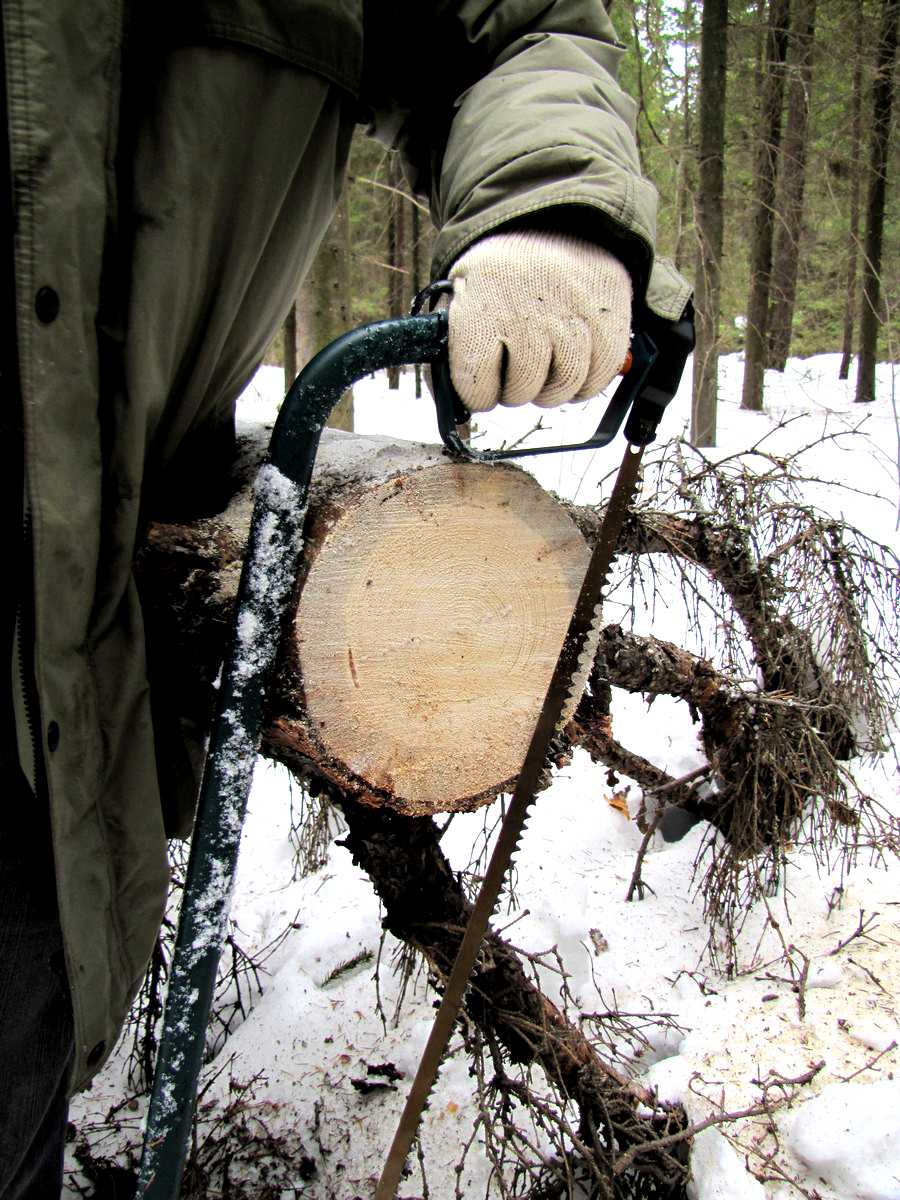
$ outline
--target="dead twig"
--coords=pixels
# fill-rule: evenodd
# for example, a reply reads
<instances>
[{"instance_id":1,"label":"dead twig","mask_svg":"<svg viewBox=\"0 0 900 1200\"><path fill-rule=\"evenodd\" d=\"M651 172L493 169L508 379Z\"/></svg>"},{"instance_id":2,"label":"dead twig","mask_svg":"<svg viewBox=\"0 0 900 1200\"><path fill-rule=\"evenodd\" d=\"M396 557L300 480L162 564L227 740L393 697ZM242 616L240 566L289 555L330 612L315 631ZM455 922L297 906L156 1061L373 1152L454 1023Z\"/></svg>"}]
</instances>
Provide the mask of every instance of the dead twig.
<instances>
[{"instance_id":1,"label":"dead twig","mask_svg":"<svg viewBox=\"0 0 900 1200\"><path fill-rule=\"evenodd\" d=\"M840 1081L845 1083L850 1081L866 1071L874 1068L875 1064L886 1055L897 1049L898 1044L895 1039L886 1047L860 1068L848 1076L836 1076Z\"/></svg>"},{"instance_id":2,"label":"dead twig","mask_svg":"<svg viewBox=\"0 0 900 1200\"><path fill-rule=\"evenodd\" d=\"M812 1066L805 1072L795 1078L785 1077L773 1071L763 1080L753 1082L762 1088L763 1098L758 1102L740 1109L727 1111L723 1109L698 1122L692 1123L684 1129L659 1140L660 1146L671 1146L686 1139L692 1139L706 1129L772 1113L790 1102L794 1097L786 1089L796 1089L809 1083L823 1068L825 1064L823 1059ZM644 1148L638 1146L631 1148L617 1158L614 1167L614 1174L619 1175L631 1166ZM768 1093L776 1088L786 1091L780 1099L770 1100Z\"/></svg>"},{"instance_id":3,"label":"dead twig","mask_svg":"<svg viewBox=\"0 0 900 1200\"><path fill-rule=\"evenodd\" d=\"M857 926L851 934L838 942L836 946L828 952L830 957L836 955L849 944L858 938L864 937L878 945L882 944L871 938L869 930L873 927L873 923L879 915L878 911L865 918L865 910L861 909Z\"/></svg>"}]
</instances>

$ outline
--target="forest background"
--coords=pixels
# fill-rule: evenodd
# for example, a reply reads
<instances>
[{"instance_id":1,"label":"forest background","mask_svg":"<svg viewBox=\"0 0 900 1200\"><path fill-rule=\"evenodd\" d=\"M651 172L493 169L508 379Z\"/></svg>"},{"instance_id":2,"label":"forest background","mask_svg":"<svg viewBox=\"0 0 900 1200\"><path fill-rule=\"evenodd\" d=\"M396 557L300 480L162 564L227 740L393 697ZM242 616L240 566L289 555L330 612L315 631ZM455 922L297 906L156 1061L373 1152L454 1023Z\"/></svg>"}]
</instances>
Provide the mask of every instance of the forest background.
<instances>
[{"instance_id":1,"label":"forest background","mask_svg":"<svg viewBox=\"0 0 900 1200\"><path fill-rule=\"evenodd\" d=\"M693 280L709 284L712 255L715 287L698 288L700 338L706 317L706 357L744 349L761 361L748 368L743 407L761 406L763 366L783 369L786 356L843 350L842 375L858 351L862 312L873 310L878 359L900 358L899 269L900 218L896 210L897 138L890 138L900 0L606 0L625 53L619 79L638 105L637 138L644 170L661 193L657 248ZM314 267L266 361L282 363L290 379L313 352L353 325L406 311L413 295L428 279L433 231L426 207L410 195L396 157L359 130L354 138L347 186ZM714 415L704 438L695 409L694 441L714 444ZM721 222L721 252L714 245L716 223ZM695 363L695 406L701 385Z\"/></svg>"}]
</instances>

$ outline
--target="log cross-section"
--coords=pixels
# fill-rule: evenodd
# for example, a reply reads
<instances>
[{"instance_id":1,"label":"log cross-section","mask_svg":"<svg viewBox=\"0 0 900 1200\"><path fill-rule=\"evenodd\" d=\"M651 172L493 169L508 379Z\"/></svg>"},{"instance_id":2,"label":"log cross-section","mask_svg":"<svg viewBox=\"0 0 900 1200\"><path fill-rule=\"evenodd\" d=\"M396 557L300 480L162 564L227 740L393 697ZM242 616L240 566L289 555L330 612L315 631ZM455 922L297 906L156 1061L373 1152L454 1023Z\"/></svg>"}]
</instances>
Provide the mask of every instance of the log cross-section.
<instances>
[{"instance_id":1,"label":"log cross-section","mask_svg":"<svg viewBox=\"0 0 900 1200\"><path fill-rule=\"evenodd\" d=\"M473 809L509 786L518 772L556 660L587 563L588 546L564 508L518 468L434 461L394 471L386 480L350 483L330 471L328 487L318 492L309 531L290 654L293 691L302 696L299 719L279 722L279 732L316 763L318 770L367 801L411 814Z\"/></svg>"}]
</instances>

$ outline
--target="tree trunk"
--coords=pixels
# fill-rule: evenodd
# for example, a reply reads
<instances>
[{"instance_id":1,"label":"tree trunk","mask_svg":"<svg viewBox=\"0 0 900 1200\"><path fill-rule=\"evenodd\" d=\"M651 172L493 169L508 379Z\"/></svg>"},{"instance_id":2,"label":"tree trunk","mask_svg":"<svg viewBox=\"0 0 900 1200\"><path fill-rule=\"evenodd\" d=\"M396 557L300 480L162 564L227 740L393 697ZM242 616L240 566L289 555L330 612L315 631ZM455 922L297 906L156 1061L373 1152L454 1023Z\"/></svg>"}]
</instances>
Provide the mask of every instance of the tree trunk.
<instances>
[{"instance_id":1,"label":"tree trunk","mask_svg":"<svg viewBox=\"0 0 900 1200\"><path fill-rule=\"evenodd\" d=\"M336 432L322 438L311 497L305 556L296 616L285 631L262 750L308 780L311 792L338 804L347 822L344 845L371 880L383 906L384 927L423 956L438 977L447 977L471 910L461 880L441 852L441 827L428 816L407 814L456 807L463 792L518 768L525 750L520 731L534 722L587 563L587 543L564 507L517 467L449 464L438 448L421 447ZM683 1107L664 1103L597 1053L589 1038L530 979L516 950L491 930L464 1001L467 1015L510 1064L535 1065L577 1111L582 1155L610 1182L604 1196L684 1199L690 1141ZM224 514L189 525L153 525L138 567L147 619L167 622L165 641L175 665L192 683L191 699L196 706L200 678L208 694L199 707L209 709L249 521L249 495L245 487ZM385 795L335 759L320 747L330 736L328 704L351 739L356 719L376 721L373 746L385 755L380 782L396 789L405 778L421 786L411 764L418 760L423 778L441 776L451 804L372 806ZM242 451L249 472L265 448L264 437ZM330 679L347 706L328 698ZM299 710L301 689L311 710L308 719ZM356 759L355 768L372 776L372 767ZM202 727L208 722L195 707L190 714ZM419 737L398 725L405 719Z\"/></svg>"},{"instance_id":2,"label":"tree trunk","mask_svg":"<svg viewBox=\"0 0 900 1200\"><path fill-rule=\"evenodd\" d=\"M857 307L857 270L859 247L861 197L862 95L862 68L864 56L864 19L862 5L855 5L855 48L852 84L852 123L850 159L850 211L847 241L847 278L842 338L842 356L839 371L839 379L847 379L853 352L854 319Z\"/></svg>"},{"instance_id":3,"label":"tree trunk","mask_svg":"<svg viewBox=\"0 0 900 1200\"><path fill-rule=\"evenodd\" d=\"M586 543L563 507L518 467L485 471L477 465L451 463L414 449L390 452L390 474L351 479L333 467L330 487L316 500L320 515L307 526L304 573L291 641L291 694L303 697L304 719L279 718L274 734L317 763L318 771L369 803L416 815L476 808L507 788L519 769L575 603L588 556Z\"/></svg>"},{"instance_id":4,"label":"tree trunk","mask_svg":"<svg viewBox=\"0 0 900 1200\"><path fill-rule=\"evenodd\" d=\"M411 221L410 238L411 243L410 252L410 264L412 276L410 292L415 296L424 285L421 275L421 213L419 208L414 202L411 206L410 217ZM422 397L422 365L418 362L414 365L415 381L415 396L417 400Z\"/></svg>"},{"instance_id":5,"label":"tree trunk","mask_svg":"<svg viewBox=\"0 0 900 1200\"><path fill-rule=\"evenodd\" d=\"M313 264L298 294L296 305L297 350L300 366L305 365L319 350L349 329L352 323L350 303L351 276L350 263L350 232L348 194L345 189ZM349 388L329 418L328 425L334 429L353 430L353 392Z\"/></svg>"},{"instance_id":6,"label":"tree trunk","mask_svg":"<svg viewBox=\"0 0 900 1200\"><path fill-rule=\"evenodd\" d=\"M298 374L297 356L297 314L295 301L291 306L282 327L284 380L284 389L286 393Z\"/></svg>"},{"instance_id":7,"label":"tree trunk","mask_svg":"<svg viewBox=\"0 0 900 1200\"><path fill-rule=\"evenodd\" d=\"M777 226L771 283L771 305L769 315L768 367L783 371L790 350L801 246L815 27L817 0L796 0L791 40L786 125L779 176L780 190L777 209L780 219Z\"/></svg>"},{"instance_id":8,"label":"tree trunk","mask_svg":"<svg viewBox=\"0 0 900 1200\"><path fill-rule=\"evenodd\" d=\"M759 139L754 171L754 192L750 256L750 288L746 313L745 362L741 408L758 411L763 408L763 387L766 353L778 153L780 144L784 86L784 69L790 13L790 0L770 0L764 76L762 88Z\"/></svg>"},{"instance_id":9,"label":"tree trunk","mask_svg":"<svg viewBox=\"0 0 900 1200\"><path fill-rule=\"evenodd\" d=\"M754 98L757 115L762 111L762 104L763 86L766 72L765 67L766 39L768 27L766 16L767 0L755 0L755 7L753 27L754 31Z\"/></svg>"},{"instance_id":10,"label":"tree trunk","mask_svg":"<svg viewBox=\"0 0 900 1200\"><path fill-rule=\"evenodd\" d=\"M307 527L307 563L277 657L278 671L269 698L261 752L343 799L411 814L472 809L508 787L519 768L579 588L588 552L599 536L603 510L565 508L516 467L448 463L439 449L333 432L321 441ZM774 812L794 812L798 795L824 794L822 779L835 762L860 752L859 729L876 728L878 714L858 716L828 664L819 663L816 636L780 612L781 584L772 563L750 554L737 527L638 508L622 532L621 553L638 557L663 554L696 566L715 581L745 632L765 692L752 696L707 664L652 638L626 653L622 635L609 626L599 634L598 657L609 681L628 690L676 694L700 713L704 746L724 788L705 816L728 833L734 808L760 803L750 763L761 756L776 763L801 747L803 761L767 782L765 805ZM187 730L208 731L251 508L247 485L222 515L185 525L154 524L136 565L142 605L156 655L165 654L156 694L160 710ZM594 678L558 752L562 761L573 743L650 789L673 781L613 740L608 704ZM267 430L241 450L247 478L266 451ZM753 852L779 836L775 825L757 827ZM779 697L775 722L767 698ZM801 705L782 704L792 694Z\"/></svg>"},{"instance_id":11,"label":"tree trunk","mask_svg":"<svg viewBox=\"0 0 900 1200\"><path fill-rule=\"evenodd\" d=\"M407 311L409 296L408 276L406 266L406 198L401 194L404 181L397 154L392 154L390 160L389 179L393 190L390 199L388 232L389 302L389 316L394 317L402 316ZM399 388L400 367L388 367L387 374L390 389Z\"/></svg>"},{"instance_id":12,"label":"tree trunk","mask_svg":"<svg viewBox=\"0 0 900 1200\"><path fill-rule=\"evenodd\" d=\"M875 400L875 371L878 329L882 319L880 286L882 265L882 251L889 139L893 98L893 73L897 49L900 0L883 0L872 95L873 122L870 149L870 176L863 264L863 299L860 318L860 344L856 402L870 402Z\"/></svg>"},{"instance_id":13,"label":"tree trunk","mask_svg":"<svg viewBox=\"0 0 900 1200\"><path fill-rule=\"evenodd\" d=\"M724 142L727 52L727 0L706 0L702 11L699 110L700 134L698 174L699 182L696 208L698 241L695 302L696 310L696 343L693 362L693 393L691 439L695 445L713 446L716 440L717 381L723 230L724 174Z\"/></svg>"},{"instance_id":14,"label":"tree trunk","mask_svg":"<svg viewBox=\"0 0 900 1200\"><path fill-rule=\"evenodd\" d=\"M691 50L695 19L694 0L686 0L682 16L684 67L684 75L681 93L682 136L676 181L675 214L677 225L674 259L677 270L687 270L690 251L689 231L692 224L690 164L693 149L692 145L693 135L691 103L691 88L693 75L691 61Z\"/></svg>"}]
</instances>

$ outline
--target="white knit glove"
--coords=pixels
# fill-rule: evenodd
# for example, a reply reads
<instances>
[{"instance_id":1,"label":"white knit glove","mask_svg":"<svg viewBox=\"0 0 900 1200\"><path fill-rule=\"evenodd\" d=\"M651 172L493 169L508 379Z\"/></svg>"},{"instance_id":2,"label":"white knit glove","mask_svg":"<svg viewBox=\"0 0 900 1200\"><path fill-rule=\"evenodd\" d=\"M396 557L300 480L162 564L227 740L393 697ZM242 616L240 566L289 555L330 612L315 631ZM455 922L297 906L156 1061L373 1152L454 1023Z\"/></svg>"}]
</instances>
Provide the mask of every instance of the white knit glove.
<instances>
[{"instance_id":1,"label":"white knit glove","mask_svg":"<svg viewBox=\"0 0 900 1200\"><path fill-rule=\"evenodd\" d=\"M631 281L625 267L611 254L592 243L573 236L536 232L510 232L489 236L473 245L457 260L449 274L454 286L449 312L449 360L453 384L466 407L473 412L487 411L499 404L518 407L530 401L545 408L594 395L607 386L624 364L629 344L631 309Z\"/></svg>"}]
</instances>

